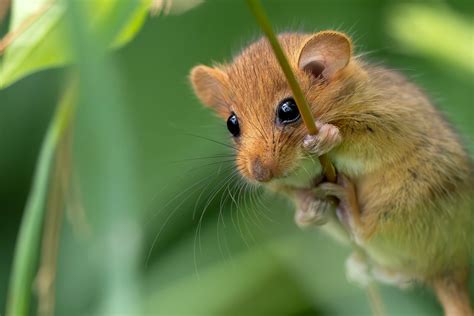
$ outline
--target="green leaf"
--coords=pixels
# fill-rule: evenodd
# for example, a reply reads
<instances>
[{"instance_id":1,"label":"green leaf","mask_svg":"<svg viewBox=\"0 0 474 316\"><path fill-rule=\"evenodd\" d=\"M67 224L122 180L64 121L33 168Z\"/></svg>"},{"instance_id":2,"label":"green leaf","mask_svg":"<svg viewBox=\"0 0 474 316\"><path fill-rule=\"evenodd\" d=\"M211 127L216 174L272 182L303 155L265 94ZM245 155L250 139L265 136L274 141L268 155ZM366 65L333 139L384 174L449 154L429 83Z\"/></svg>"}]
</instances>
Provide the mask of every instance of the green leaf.
<instances>
[{"instance_id":1,"label":"green leaf","mask_svg":"<svg viewBox=\"0 0 474 316\"><path fill-rule=\"evenodd\" d=\"M170 14L177 15L185 12L199 5L205 1L203 0L153 0L150 11L153 15L157 15L161 13L166 14L164 15Z\"/></svg>"},{"instance_id":2,"label":"green leaf","mask_svg":"<svg viewBox=\"0 0 474 316\"><path fill-rule=\"evenodd\" d=\"M46 135L42 145L40 155L38 159L31 189L25 209L16 245L15 253L10 280L6 315L11 316L17 316L28 315L30 304L33 280L34 278L40 238L45 210L45 204L49 188L50 174L53 165L55 153L57 149L64 130L68 128L74 111L77 89L77 85L75 81L71 81L68 89L59 103L55 114L51 121Z\"/></svg>"},{"instance_id":3,"label":"green leaf","mask_svg":"<svg viewBox=\"0 0 474 316\"><path fill-rule=\"evenodd\" d=\"M67 3L61 0L54 1L46 0L30 1L32 0L14 0L12 7L12 16L9 33L13 34L14 39L4 52L0 73L0 88L4 88L30 73L46 68L63 65L74 61L65 14ZM152 0L84 0L79 3L84 10L84 14L93 32L99 39L107 41L107 45L114 47L122 45L132 39L142 26ZM119 30L114 29L112 38L106 36L117 15L125 6L129 11L126 22L121 24Z\"/></svg>"},{"instance_id":4,"label":"green leaf","mask_svg":"<svg viewBox=\"0 0 474 316\"><path fill-rule=\"evenodd\" d=\"M473 51L472 40L474 36L474 24L472 20L443 6L435 6L420 4L401 4L393 7L389 12L388 21L389 33L397 40L402 49L424 56L430 57L437 62L447 63L455 67L460 70L474 72Z\"/></svg>"}]
</instances>

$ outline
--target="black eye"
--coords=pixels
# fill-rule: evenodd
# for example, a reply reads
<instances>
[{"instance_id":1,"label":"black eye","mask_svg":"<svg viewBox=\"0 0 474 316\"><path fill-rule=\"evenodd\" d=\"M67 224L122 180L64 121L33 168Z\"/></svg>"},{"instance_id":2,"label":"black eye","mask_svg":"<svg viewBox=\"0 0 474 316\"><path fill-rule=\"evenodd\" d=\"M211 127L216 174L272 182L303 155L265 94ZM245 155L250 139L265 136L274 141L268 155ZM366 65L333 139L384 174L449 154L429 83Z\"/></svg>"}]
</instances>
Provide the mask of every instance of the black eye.
<instances>
[{"instance_id":1,"label":"black eye","mask_svg":"<svg viewBox=\"0 0 474 316\"><path fill-rule=\"evenodd\" d=\"M236 113L232 113L230 117L228 118L227 123L227 127L229 131L234 137L238 137L240 134L240 128L238 120L236 115L234 114Z\"/></svg>"},{"instance_id":2,"label":"black eye","mask_svg":"<svg viewBox=\"0 0 474 316\"><path fill-rule=\"evenodd\" d=\"M293 98L289 98L284 100L278 105L277 114L277 121L282 124L289 124L295 122L300 118L300 114L296 104Z\"/></svg>"}]
</instances>

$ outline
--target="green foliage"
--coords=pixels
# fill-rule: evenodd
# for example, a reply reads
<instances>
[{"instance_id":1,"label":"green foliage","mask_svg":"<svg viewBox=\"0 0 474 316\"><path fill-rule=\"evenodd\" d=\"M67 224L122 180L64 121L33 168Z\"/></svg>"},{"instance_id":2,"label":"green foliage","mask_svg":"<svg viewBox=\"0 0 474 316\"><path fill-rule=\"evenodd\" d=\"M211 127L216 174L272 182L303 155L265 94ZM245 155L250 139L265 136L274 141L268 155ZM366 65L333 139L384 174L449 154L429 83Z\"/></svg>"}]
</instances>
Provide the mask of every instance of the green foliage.
<instances>
[{"instance_id":1,"label":"green foliage","mask_svg":"<svg viewBox=\"0 0 474 316\"><path fill-rule=\"evenodd\" d=\"M4 88L19 79L35 71L51 67L60 66L75 60L75 55L71 48L71 40L66 14L67 0L54 1L48 0L39 0L33 2L29 0L15 0L12 4L12 13L9 30L14 33L14 40L6 49L1 63L0 82L0 88ZM126 43L133 37L143 24L150 5L151 0L136 0L132 1L112 0L86 0L82 1L72 0L78 2L84 10L84 18L92 32L97 36L109 37L110 25L114 25L117 14L126 8L129 15L121 21L119 27L113 29L113 37L104 39L111 46L117 47Z\"/></svg>"},{"instance_id":2,"label":"green foliage","mask_svg":"<svg viewBox=\"0 0 474 316\"><path fill-rule=\"evenodd\" d=\"M13 269L10 281L10 290L7 304L7 316L27 315L30 305L31 288L35 274L35 263L37 260L39 243L42 227L46 200L49 190L49 186L51 182L50 175L53 164L55 160L55 154L62 135L69 125L73 111L76 86L72 84L70 89L62 99L48 129L37 164L34 180L29 198L27 202L17 243Z\"/></svg>"},{"instance_id":3,"label":"green foliage","mask_svg":"<svg viewBox=\"0 0 474 316\"><path fill-rule=\"evenodd\" d=\"M150 3L144 1L128 3L117 1L90 1L78 3L50 2L39 2L33 7L30 2L19 0L13 3L11 26L13 32L22 31L6 49L0 81L4 86L33 71L47 67L60 65L71 60L71 39L82 38L73 34L85 26L80 23L75 24L66 20L68 10L72 10L68 4L74 8L76 15L71 12L73 22L79 11L80 20L90 22L88 35L84 29L83 36L95 36L103 40L104 46L117 46L125 43L132 38L142 25ZM60 105L52 121L42 149L29 201L26 206L25 213L18 239L10 284L10 289L7 308L7 315L26 315L28 311L38 252L37 250L41 236L46 197L51 183L50 172L60 140L68 127L76 100L69 95L75 93L71 91ZM78 39L75 46L87 50L88 45L81 45ZM109 97L113 96L114 89L105 90ZM82 79L90 80L86 76L92 73L86 71ZM99 75L108 71L98 71ZM88 104L94 104L92 99ZM77 89L75 86L68 89ZM100 54L100 49L95 51ZM25 27L25 21L29 23ZM89 60L94 60L93 56Z\"/></svg>"},{"instance_id":4,"label":"green foliage","mask_svg":"<svg viewBox=\"0 0 474 316\"><path fill-rule=\"evenodd\" d=\"M26 76L38 70L73 62L68 71L79 71L79 83L73 131L74 141L73 160L85 212L83 221L72 206L68 211L61 236L57 273L56 315L109 315L117 313L179 315L366 315L370 311L364 292L346 282L344 275L344 261L350 250L321 235L319 230L300 232L292 223L291 205L273 196L257 193L268 209L250 204L257 196L238 199L240 180L229 181L233 167L227 147L188 134L227 142L225 130L193 97L185 80L189 70L194 64L225 60L258 30L243 1L209 1L197 10L181 16L161 16L154 19L146 19L147 2L116 0L59 1L9 46L2 60L0 101L2 108L0 141L1 201L6 210L0 224L2 257L0 261L0 298L4 295L6 280L10 275L23 286L20 295L31 295L36 254L47 186L46 179L54 147L47 136L35 175L20 234L17 256L22 258L11 271L12 246L20 213L31 185L20 177L25 173L29 177L39 144L35 135L44 133L49 119L46 114L65 78L62 70L49 70ZM287 25L304 25L306 30L327 29L339 25L341 30L353 30L358 52L373 51L366 59L386 62L391 68L410 69L408 74L438 100L440 105L465 136L474 135L472 120L472 72L464 61L456 62L452 54L461 55L462 50L432 54L432 48L404 39L410 32L391 28L391 21L408 11L423 16L435 9L436 19L410 17L432 27L446 16L452 26L463 19L453 10L444 12L427 6L422 10L397 11L390 1L320 2L316 10L314 2L300 0L284 2L263 2L277 30L295 29ZM406 292L382 286L382 293L389 315L433 315L441 313L431 294L419 288ZM34 11L27 0L15 0L10 22L17 25ZM18 269L23 270L23 277L16 278ZM454 68L444 67L445 63L456 64ZM129 42L139 29L141 35ZM173 0L175 6L186 1Z\"/></svg>"},{"instance_id":5,"label":"green foliage","mask_svg":"<svg viewBox=\"0 0 474 316\"><path fill-rule=\"evenodd\" d=\"M95 162L100 164L101 159L107 160L103 162L104 179L111 181L101 184L110 190L103 195L98 208L105 215L115 216L116 221L104 221L98 229L101 233L97 238L99 242L104 240L113 242L104 248L111 251L110 257L116 257L118 264L113 269L103 269L111 275L103 284L109 284L111 295L103 307L105 312L126 311L133 313L135 309L132 297L134 264L139 243L131 242L128 251L117 252L114 237L119 226L120 233L137 231L128 211L135 207L134 203L137 193L131 190L133 175L130 158L133 149L124 142L131 136L127 129L127 119L120 110L124 107L113 71L103 59L104 51L110 47L117 48L127 42L140 30L152 0L120 1L85 1L67 0L30 2L22 0L15 0L12 6L10 33L11 39L4 54L0 76L0 88L8 85L31 72L71 62L79 64L83 107L90 110L88 117L101 117L101 112L105 120L114 124L93 125L103 137L98 139L107 143L118 137L122 144L118 156L124 159L116 166L107 163L108 155L99 155L104 145L98 142L94 152L99 154ZM69 126L76 102L77 88L74 84L58 108L57 113L52 120L42 148L32 188L19 234L10 282L7 315L24 315L28 313L38 251L47 199L52 181L50 174L60 142ZM117 203L117 196L123 197L122 203ZM124 276L121 283L116 276ZM131 237L139 240L139 234ZM101 106L95 106L100 101Z\"/></svg>"},{"instance_id":6,"label":"green foliage","mask_svg":"<svg viewBox=\"0 0 474 316\"><path fill-rule=\"evenodd\" d=\"M448 66L454 66L460 71L469 71L474 74L473 42L474 32L474 23L472 19L454 11L448 7L444 6L432 6L425 4L402 4L394 7L390 12L388 23L389 31L408 52L430 57Z\"/></svg>"}]
</instances>

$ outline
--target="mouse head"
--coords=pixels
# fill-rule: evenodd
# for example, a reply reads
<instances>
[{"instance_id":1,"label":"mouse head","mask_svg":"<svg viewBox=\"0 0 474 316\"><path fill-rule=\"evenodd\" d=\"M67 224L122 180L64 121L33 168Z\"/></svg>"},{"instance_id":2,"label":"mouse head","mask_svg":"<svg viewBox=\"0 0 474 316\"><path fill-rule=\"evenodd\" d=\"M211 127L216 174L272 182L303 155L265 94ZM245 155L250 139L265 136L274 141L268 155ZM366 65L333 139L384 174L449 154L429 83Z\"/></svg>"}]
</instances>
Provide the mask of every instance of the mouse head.
<instances>
[{"instance_id":1,"label":"mouse head","mask_svg":"<svg viewBox=\"0 0 474 316\"><path fill-rule=\"evenodd\" d=\"M248 47L229 64L218 65L213 68L201 65L192 68L190 79L196 94L203 104L211 108L227 122L228 132L235 143L236 151L236 165L241 174L248 179L263 182L285 181L294 177L306 177L305 181L311 181L320 171L319 165L305 168L305 164L313 164L315 160L304 154L301 148L302 140L307 133L285 77L266 39L261 39ZM338 98L345 85L343 80L351 62L351 41L346 35L333 31L324 31L312 35L291 33L279 35L279 40L293 70L310 105L314 117L321 120L335 108Z\"/></svg>"}]
</instances>

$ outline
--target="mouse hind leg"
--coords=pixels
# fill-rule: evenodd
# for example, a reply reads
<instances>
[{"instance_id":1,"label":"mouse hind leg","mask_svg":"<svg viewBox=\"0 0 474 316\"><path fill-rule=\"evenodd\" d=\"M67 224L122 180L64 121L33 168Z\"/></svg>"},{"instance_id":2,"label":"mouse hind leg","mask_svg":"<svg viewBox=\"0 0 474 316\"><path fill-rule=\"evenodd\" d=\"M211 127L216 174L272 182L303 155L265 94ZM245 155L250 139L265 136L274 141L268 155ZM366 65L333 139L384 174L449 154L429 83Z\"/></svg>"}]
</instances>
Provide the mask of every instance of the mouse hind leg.
<instances>
[{"instance_id":1,"label":"mouse hind leg","mask_svg":"<svg viewBox=\"0 0 474 316\"><path fill-rule=\"evenodd\" d=\"M447 273L435 278L429 282L436 294L440 302L444 309L446 316L474 316L470 301L468 283L469 268L460 269L455 272ZM364 244L374 232L361 218L361 212L359 208L355 187L348 178L341 174L338 174L338 183L344 190L340 190L334 187L333 195L339 198L340 204L337 210L337 214L340 220L348 229L356 243L360 245ZM413 280L397 272L391 272L384 269L379 270L375 269L371 274L374 278L380 281L390 281L403 288L409 286ZM355 270L361 271L360 268Z\"/></svg>"},{"instance_id":2,"label":"mouse hind leg","mask_svg":"<svg viewBox=\"0 0 474 316\"><path fill-rule=\"evenodd\" d=\"M469 295L468 280L469 270L468 268L452 273L446 274L433 280L431 284L435 292L438 299L442 305L446 316L470 316L474 315L471 305Z\"/></svg>"},{"instance_id":3,"label":"mouse hind leg","mask_svg":"<svg viewBox=\"0 0 474 316\"><path fill-rule=\"evenodd\" d=\"M402 289L410 288L415 284L416 280L412 277L406 274L380 266L372 262L367 258L363 256L355 250L346 261L346 276L349 281L358 285L364 288L371 282L376 281L385 284L395 286Z\"/></svg>"}]
</instances>

